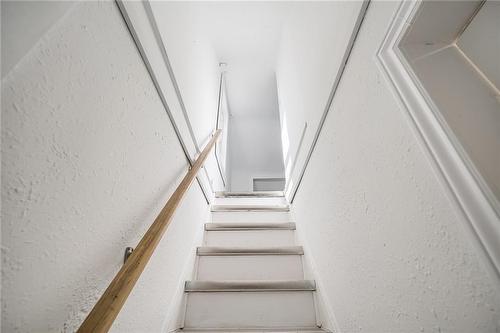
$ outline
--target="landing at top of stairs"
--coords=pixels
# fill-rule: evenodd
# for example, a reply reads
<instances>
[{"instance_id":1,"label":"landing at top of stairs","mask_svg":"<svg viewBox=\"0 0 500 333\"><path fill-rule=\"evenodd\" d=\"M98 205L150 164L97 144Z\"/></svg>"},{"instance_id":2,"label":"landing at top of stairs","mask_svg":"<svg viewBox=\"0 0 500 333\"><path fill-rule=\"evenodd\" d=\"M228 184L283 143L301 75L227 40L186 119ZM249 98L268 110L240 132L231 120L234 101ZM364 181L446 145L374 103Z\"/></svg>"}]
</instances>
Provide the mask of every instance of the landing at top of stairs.
<instances>
[{"instance_id":1,"label":"landing at top of stairs","mask_svg":"<svg viewBox=\"0 0 500 333\"><path fill-rule=\"evenodd\" d=\"M215 198L226 198L230 197L234 198L251 197L283 197L284 193L281 191L258 191L254 192L216 192L215 196L217 197Z\"/></svg>"}]
</instances>

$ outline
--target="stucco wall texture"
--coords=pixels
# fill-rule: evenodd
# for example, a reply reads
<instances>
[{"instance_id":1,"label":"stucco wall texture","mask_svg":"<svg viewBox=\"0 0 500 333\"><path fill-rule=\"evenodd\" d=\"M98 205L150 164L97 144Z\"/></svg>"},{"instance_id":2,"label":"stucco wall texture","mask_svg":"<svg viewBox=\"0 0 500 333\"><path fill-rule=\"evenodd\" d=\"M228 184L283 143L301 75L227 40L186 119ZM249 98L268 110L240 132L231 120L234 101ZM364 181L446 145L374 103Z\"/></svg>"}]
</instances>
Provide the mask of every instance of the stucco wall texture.
<instances>
[{"instance_id":1,"label":"stucco wall texture","mask_svg":"<svg viewBox=\"0 0 500 333\"><path fill-rule=\"evenodd\" d=\"M343 78L294 204L294 212L300 232L321 283L323 296L327 300L341 332L500 332L500 296L494 278L489 274L481 255L472 244L454 206L449 199L422 145L377 65L376 53L399 3L375 1L371 3Z\"/></svg>"},{"instance_id":2,"label":"stucco wall texture","mask_svg":"<svg viewBox=\"0 0 500 333\"><path fill-rule=\"evenodd\" d=\"M83 2L73 7L43 36L2 81L2 332L74 332L122 264L125 246L135 246L187 170L187 163L167 116L115 3L110 2ZM119 332L158 332L175 325L173 316L166 317L167 313L175 313L182 281L194 256L192 251L208 212L206 202L195 181L175 216L169 230L146 269L114 327Z\"/></svg>"}]
</instances>

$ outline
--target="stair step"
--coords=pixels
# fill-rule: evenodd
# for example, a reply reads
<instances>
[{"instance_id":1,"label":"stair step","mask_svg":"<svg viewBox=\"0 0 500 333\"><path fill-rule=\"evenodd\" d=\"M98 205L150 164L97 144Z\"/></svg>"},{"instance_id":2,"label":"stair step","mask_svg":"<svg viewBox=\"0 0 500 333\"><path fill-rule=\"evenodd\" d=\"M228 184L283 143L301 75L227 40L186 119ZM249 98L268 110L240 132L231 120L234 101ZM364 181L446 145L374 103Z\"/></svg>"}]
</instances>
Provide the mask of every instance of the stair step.
<instances>
[{"instance_id":1,"label":"stair step","mask_svg":"<svg viewBox=\"0 0 500 333\"><path fill-rule=\"evenodd\" d=\"M288 204L284 197L254 197L248 196L250 197L227 197L215 198L212 204L215 205L265 205L269 206L276 205L284 205Z\"/></svg>"},{"instance_id":2,"label":"stair step","mask_svg":"<svg viewBox=\"0 0 500 333\"><path fill-rule=\"evenodd\" d=\"M331 331L326 331L320 328L314 327L300 327L298 328L292 328L294 329L286 328L282 329L278 328L263 328L249 329L245 328L239 329L223 329L219 328L207 329L199 329L195 328L181 329L174 331L180 333L182 332L187 333L326 333Z\"/></svg>"},{"instance_id":3,"label":"stair step","mask_svg":"<svg viewBox=\"0 0 500 333\"><path fill-rule=\"evenodd\" d=\"M229 231L252 230L296 230L296 223L205 223L205 231Z\"/></svg>"},{"instance_id":4,"label":"stair step","mask_svg":"<svg viewBox=\"0 0 500 333\"><path fill-rule=\"evenodd\" d=\"M202 256L198 257L198 266L196 272L196 279L199 280L299 280L304 279L304 275L301 255L248 255L246 256Z\"/></svg>"},{"instance_id":5,"label":"stair step","mask_svg":"<svg viewBox=\"0 0 500 333\"><path fill-rule=\"evenodd\" d=\"M213 212L247 212L249 211L254 212L258 211L273 212L289 212L289 205L212 205L211 210Z\"/></svg>"},{"instance_id":6,"label":"stair step","mask_svg":"<svg viewBox=\"0 0 500 333\"><path fill-rule=\"evenodd\" d=\"M234 198L243 197L283 197L284 195L283 191L260 191L256 192L216 192L215 196L217 197L215 198L226 198L230 197Z\"/></svg>"},{"instance_id":7,"label":"stair step","mask_svg":"<svg viewBox=\"0 0 500 333\"><path fill-rule=\"evenodd\" d=\"M197 247L197 256L222 256L263 255L302 255L304 254L302 246L293 246L271 247L217 247L206 246L202 247Z\"/></svg>"},{"instance_id":8,"label":"stair step","mask_svg":"<svg viewBox=\"0 0 500 333\"><path fill-rule=\"evenodd\" d=\"M204 246L231 247L271 247L294 246L296 242L294 230L282 230L277 229L273 230L246 230L226 231L222 232L218 231L207 231L205 235Z\"/></svg>"},{"instance_id":9,"label":"stair step","mask_svg":"<svg viewBox=\"0 0 500 333\"><path fill-rule=\"evenodd\" d=\"M289 211L219 211L215 211L211 213L211 222L216 223L264 223L262 222L271 223L276 223L293 222L292 218Z\"/></svg>"},{"instance_id":10,"label":"stair step","mask_svg":"<svg viewBox=\"0 0 500 333\"><path fill-rule=\"evenodd\" d=\"M243 281L239 280L221 281L212 280L210 281L186 281L184 291L187 292L255 292L278 291L316 291L315 280L253 280Z\"/></svg>"},{"instance_id":11,"label":"stair step","mask_svg":"<svg viewBox=\"0 0 500 333\"><path fill-rule=\"evenodd\" d=\"M230 292L222 292L187 292L186 313L184 325L185 329L194 328L253 329L279 328L293 331L298 327L316 327L316 318L313 291L270 291L254 292L250 291Z\"/></svg>"}]
</instances>

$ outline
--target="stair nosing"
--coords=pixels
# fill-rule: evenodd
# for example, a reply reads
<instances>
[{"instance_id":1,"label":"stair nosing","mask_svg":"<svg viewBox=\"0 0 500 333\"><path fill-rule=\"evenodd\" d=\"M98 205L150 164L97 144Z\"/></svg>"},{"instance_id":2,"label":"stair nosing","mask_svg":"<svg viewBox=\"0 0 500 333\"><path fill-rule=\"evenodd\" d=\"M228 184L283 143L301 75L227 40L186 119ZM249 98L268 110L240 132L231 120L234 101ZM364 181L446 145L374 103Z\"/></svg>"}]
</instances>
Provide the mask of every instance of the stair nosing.
<instances>
[{"instance_id":1,"label":"stair nosing","mask_svg":"<svg viewBox=\"0 0 500 333\"><path fill-rule=\"evenodd\" d=\"M239 256L262 255L304 255L303 246L292 246L270 247L261 247L257 248L247 247L223 247L205 246L197 247L197 256Z\"/></svg>"},{"instance_id":2,"label":"stair nosing","mask_svg":"<svg viewBox=\"0 0 500 333\"><path fill-rule=\"evenodd\" d=\"M251 230L296 230L296 224L291 222L284 223L205 223L205 231L228 231Z\"/></svg>"},{"instance_id":3,"label":"stair nosing","mask_svg":"<svg viewBox=\"0 0 500 333\"><path fill-rule=\"evenodd\" d=\"M187 292L269 292L292 291L316 291L316 285L314 280L192 280L190 281L185 281L185 286L184 291Z\"/></svg>"}]
</instances>

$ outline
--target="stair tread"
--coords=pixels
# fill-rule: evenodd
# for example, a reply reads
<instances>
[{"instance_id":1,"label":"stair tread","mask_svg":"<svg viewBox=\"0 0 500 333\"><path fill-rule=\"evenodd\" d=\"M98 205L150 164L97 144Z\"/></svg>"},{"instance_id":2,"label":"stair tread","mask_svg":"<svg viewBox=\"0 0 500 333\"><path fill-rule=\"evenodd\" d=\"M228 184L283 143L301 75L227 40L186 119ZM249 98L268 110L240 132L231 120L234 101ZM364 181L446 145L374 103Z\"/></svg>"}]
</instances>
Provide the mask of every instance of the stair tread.
<instances>
[{"instance_id":1,"label":"stair tread","mask_svg":"<svg viewBox=\"0 0 500 333\"><path fill-rule=\"evenodd\" d=\"M245 230L295 230L296 228L295 223L288 222L282 223L247 223L242 222L238 223L205 223L205 230L210 231L222 231Z\"/></svg>"},{"instance_id":2,"label":"stair tread","mask_svg":"<svg viewBox=\"0 0 500 333\"><path fill-rule=\"evenodd\" d=\"M248 255L303 255L303 246L291 246L269 247L222 247L204 246L197 248L197 255L201 256L206 255Z\"/></svg>"},{"instance_id":3,"label":"stair tread","mask_svg":"<svg viewBox=\"0 0 500 333\"><path fill-rule=\"evenodd\" d=\"M257 292L266 291L270 292L279 291L316 291L315 280L211 280L201 281L185 281L185 292L230 292L234 291Z\"/></svg>"}]
</instances>

